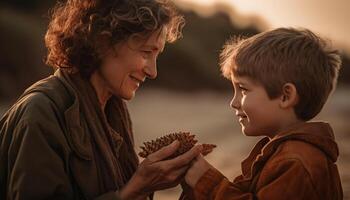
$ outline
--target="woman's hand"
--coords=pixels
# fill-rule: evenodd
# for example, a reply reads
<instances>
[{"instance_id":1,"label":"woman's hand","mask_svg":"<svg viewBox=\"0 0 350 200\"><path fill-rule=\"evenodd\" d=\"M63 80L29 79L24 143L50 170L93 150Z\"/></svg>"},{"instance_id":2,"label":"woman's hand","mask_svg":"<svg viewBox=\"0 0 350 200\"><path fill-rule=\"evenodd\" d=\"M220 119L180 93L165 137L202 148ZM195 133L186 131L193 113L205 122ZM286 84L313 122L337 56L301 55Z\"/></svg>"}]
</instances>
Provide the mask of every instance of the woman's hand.
<instances>
[{"instance_id":1,"label":"woman's hand","mask_svg":"<svg viewBox=\"0 0 350 200\"><path fill-rule=\"evenodd\" d=\"M126 186L120 191L120 196L123 200L126 199L136 199L143 198L147 196L151 193L155 191L173 187L179 184L183 178L192 160L199 155L203 148L199 145L195 146L189 151L177 157L170 160L163 160L174 154L178 148L180 144L178 141L174 141L173 143L148 156L143 162L141 162L137 170Z\"/></svg>"},{"instance_id":2,"label":"woman's hand","mask_svg":"<svg viewBox=\"0 0 350 200\"><path fill-rule=\"evenodd\" d=\"M192 165L188 170L185 176L185 180L188 185L193 188L194 188L197 183L202 176L203 176L205 172L211 168L214 168L202 157L204 156L200 155L195 159L193 160Z\"/></svg>"}]
</instances>

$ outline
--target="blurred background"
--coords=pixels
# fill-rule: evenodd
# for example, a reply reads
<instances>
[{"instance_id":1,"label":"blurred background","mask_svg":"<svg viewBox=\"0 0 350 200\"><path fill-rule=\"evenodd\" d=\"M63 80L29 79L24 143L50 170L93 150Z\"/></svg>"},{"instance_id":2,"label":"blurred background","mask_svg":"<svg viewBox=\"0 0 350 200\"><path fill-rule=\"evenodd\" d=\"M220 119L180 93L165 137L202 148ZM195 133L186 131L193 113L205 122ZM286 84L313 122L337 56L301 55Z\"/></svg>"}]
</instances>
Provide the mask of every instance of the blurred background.
<instances>
[{"instance_id":1,"label":"blurred background","mask_svg":"<svg viewBox=\"0 0 350 200\"><path fill-rule=\"evenodd\" d=\"M318 115L316 119L330 122L334 128L340 151L338 164L344 191L344 199L350 199L350 126L349 122L350 116L350 42L348 38L350 13L350 0L326 0L322 1L314 0L280 0L173 0L187 20L183 33L184 37L174 44L167 45L166 49L159 59L158 66L158 76L156 80L146 82L133 100L128 103L133 121L137 152L143 141L153 139L168 133L179 131L189 131L197 135L200 142L218 144L217 149L206 158L231 180L240 173L240 162L247 156L254 144L259 138L250 138L242 135L239 125L234 116L234 112L228 107L232 95L230 83L221 76L218 65L218 56L222 46L230 36L239 35L250 36L263 31L282 26L287 27L306 27L333 41L334 46L341 50L343 62L337 90L333 93L322 112ZM46 52L44 41L44 37L48 22L48 10L57 2L53 0L1 0L0 5L0 115L2 115L22 92L34 82L51 74L53 70L44 64ZM155 199L168 200L177 199L180 193L179 187L155 193Z\"/></svg>"}]
</instances>

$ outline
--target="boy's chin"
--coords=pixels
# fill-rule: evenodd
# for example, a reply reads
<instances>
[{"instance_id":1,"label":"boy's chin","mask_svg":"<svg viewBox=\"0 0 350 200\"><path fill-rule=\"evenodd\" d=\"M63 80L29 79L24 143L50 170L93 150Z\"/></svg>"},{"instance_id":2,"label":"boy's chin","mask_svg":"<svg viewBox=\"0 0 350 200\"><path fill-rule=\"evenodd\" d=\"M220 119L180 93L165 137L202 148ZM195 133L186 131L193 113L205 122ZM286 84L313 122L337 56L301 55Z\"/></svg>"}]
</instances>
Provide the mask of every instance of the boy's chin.
<instances>
[{"instance_id":1,"label":"boy's chin","mask_svg":"<svg viewBox=\"0 0 350 200\"><path fill-rule=\"evenodd\" d=\"M250 130L249 128L242 126L242 130L241 128L243 134L247 136L261 136L261 133L259 133L256 131Z\"/></svg>"},{"instance_id":2,"label":"boy's chin","mask_svg":"<svg viewBox=\"0 0 350 200\"><path fill-rule=\"evenodd\" d=\"M243 125L241 128L242 133L246 136L251 136L248 134L250 134Z\"/></svg>"}]
</instances>

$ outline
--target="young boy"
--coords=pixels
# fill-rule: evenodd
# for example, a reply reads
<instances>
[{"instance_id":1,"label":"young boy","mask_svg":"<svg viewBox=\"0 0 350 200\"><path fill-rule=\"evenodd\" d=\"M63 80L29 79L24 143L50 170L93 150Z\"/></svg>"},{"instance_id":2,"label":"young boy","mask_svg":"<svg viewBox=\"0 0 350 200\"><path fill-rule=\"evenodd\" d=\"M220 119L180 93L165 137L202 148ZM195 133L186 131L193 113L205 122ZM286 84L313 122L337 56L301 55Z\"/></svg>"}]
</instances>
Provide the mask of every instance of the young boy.
<instances>
[{"instance_id":1,"label":"young boy","mask_svg":"<svg viewBox=\"0 0 350 200\"><path fill-rule=\"evenodd\" d=\"M320 38L310 31L304 29L281 28L262 33L247 39L240 39L228 42L221 55L221 69L224 76L232 81L234 92L234 96L230 105L235 111L244 134L248 136L266 136L256 144L247 159L242 162L242 175L237 177L231 182L207 162L203 157L199 156L188 171L185 177L186 182L192 189L193 194L186 193L188 199L221 199L225 200L244 199L261 199L265 200L284 199L303 199L307 200L320 199L329 199L334 200L343 198L342 188L337 167L335 163L339 154L332 130L329 124L322 122L308 122L319 113L335 86L341 62L337 51L330 49L326 41Z\"/></svg>"}]
</instances>

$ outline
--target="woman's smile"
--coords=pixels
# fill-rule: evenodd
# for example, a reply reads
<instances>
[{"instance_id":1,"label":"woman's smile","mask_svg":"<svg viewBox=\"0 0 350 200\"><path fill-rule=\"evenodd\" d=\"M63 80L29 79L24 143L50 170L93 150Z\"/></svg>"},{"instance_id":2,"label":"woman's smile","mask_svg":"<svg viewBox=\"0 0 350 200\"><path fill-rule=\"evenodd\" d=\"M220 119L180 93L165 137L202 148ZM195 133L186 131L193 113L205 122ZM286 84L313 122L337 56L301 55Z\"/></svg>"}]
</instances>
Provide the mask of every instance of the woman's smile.
<instances>
[{"instance_id":1,"label":"woman's smile","mask_svg":"<svg viewBox=\"0 0 350 200\"><path fill-rule=\"evenodd\" d=\"M137 87L138 87L144 82L145 78L138 78L135 76L131 75L129 76L131 79L132 80L136 83Z\"/></svg>"}]
</instances>

